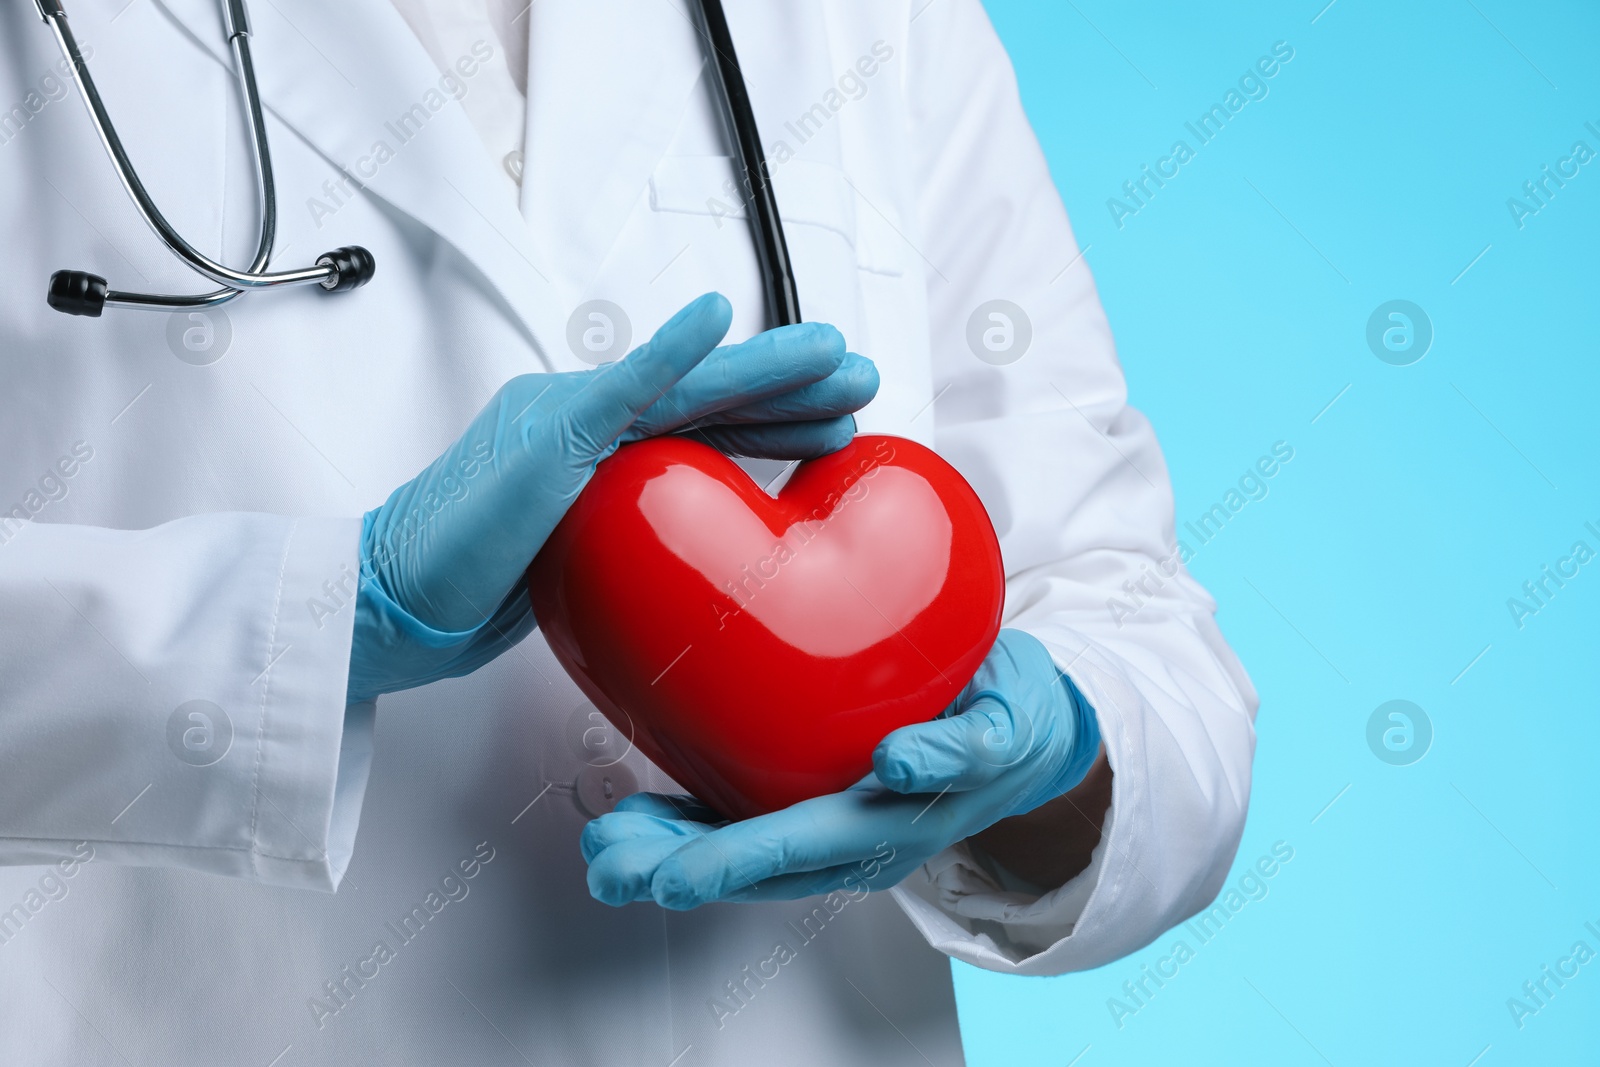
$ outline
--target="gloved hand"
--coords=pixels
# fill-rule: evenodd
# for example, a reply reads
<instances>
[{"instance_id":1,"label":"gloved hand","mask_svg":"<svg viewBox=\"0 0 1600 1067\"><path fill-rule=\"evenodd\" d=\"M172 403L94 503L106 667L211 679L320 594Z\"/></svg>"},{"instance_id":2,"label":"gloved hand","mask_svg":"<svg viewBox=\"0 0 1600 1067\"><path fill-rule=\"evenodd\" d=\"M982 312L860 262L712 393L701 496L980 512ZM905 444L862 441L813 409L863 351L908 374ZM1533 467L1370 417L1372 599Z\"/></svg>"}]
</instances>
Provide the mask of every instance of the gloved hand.
<instances>
[{"instance_id":1,"label":"gloved hand","mask_svg":"<svg viewBox=\"0 0 1600 1067\"><path fill-rule=\"evenodd\" d=\"M1070 790L1085 778L1099 751L1100 733L1094 713L1037 639L1021 631L1005 629L972 680L940 718L894 730L873 752L874 771L844 792L806 800L776 813L726 823L692 797L642 793L622 799L615 810L590 822L581 837L591 895L613 906L651 898L667 909L686 910L709 902L793 899L840 890L876 890L891 887L939 852L1006 817L1028 811Z\"/></svg>"},{"instance_id":2,"label":"gloved hand","mask_svg":"<svg viewBox=\"0 0 1600 1067\"><path fill-rule=\"evenodd\" d=\"M717 348L731 321L731 307L719 294L707 294L680 311L645 344L614 364L578 372L518 376L505 384L445 454L364 517L348 694L351 702L473 671L520 641L534 625L523 581L524 571L599 464L622 443L684 429L733 454L774 459L807 459L845 446L855 431L852 414L875 395L879 378L871 362L847 351L838 330L823 324L803 324L770 331L741 344Z\"/></svg>"}]
</instances>

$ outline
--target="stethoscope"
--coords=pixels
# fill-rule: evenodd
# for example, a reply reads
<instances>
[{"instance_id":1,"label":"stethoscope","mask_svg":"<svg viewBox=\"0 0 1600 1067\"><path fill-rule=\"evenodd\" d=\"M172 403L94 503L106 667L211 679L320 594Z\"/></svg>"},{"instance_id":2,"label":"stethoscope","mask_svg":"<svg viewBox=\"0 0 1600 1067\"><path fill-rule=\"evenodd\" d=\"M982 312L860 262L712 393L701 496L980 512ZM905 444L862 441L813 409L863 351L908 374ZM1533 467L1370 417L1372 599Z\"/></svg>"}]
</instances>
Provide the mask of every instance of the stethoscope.
<instances>
[{"instance_id":1,"label":"stethoscope","mask_svg":"<svg viewBox=\"0 0 1600 1067\"><path fill-rule=\"evenodd\" d=\"M285 271L267 271L275 240L276 192L267 136L250 47L251 30L245 0L220 0L239 87L247 109L257 183L260 232L255 256L247 270L234 270L207 257L185 241L154 204L126 154L70 28L61 0L34 0L43 20L50 26L70 66L97 133L120 180L141 216L173 254L221 288L197 295L146 294L111 290L105 278L85 271L61 270L52 274L47 299L50 306L67 314L99 317L107 307L168 311L219 306L250 290L314 284L331 293L350 291L372 279L376 263L369 250L352 244L321 255L311 267ZM772 327L800 322L800 310L784 233L750 101L720 0L696 0L694 6L701 42L715 61L708 64L719 97L726 133L737 154L743 177L742 188L763 280L768 321Z\"/></svg>"}]
</instances>

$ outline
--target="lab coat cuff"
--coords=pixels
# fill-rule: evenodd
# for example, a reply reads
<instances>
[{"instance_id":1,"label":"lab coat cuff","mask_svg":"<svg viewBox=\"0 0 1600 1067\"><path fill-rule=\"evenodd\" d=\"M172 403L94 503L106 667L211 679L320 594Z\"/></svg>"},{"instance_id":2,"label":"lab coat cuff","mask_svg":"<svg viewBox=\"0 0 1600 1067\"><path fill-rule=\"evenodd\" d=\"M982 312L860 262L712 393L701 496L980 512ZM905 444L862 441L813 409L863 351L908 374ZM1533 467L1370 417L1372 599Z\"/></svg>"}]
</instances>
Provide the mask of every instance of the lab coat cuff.
<instances>
[{"instance_id":1,"label":"lab coat cuff","mask_svg":"<svg viewBox=\"0 0 1600 1067\"><path fill-rule=\"evenodd\" d=\"M1062 885L1042 892L977 857L965 841L940 852L892 892L898 902L935 949L985 969L1016 974L1055 974L1101 963L1076 963L1072 945L1087 916L1104 909L1104 899L1115 894L1118 881L1125 878L1130 845L1116 815L1130 784L1117 777L1098 843L1086 868ZM1122 737L1120 708L1134 691L1115 660L1083 636L1061 626L1023 626L1025 630L1042 642L1093 713L1114 772L1118 764Z\"/></svg>"},{"instance_id":2,"label":"lab coat cuff","mask_svg":"<svg viewBox=\"0 0 1600 1067\"><path fill-rule=\"evenodd\" d=\"M283 559L274 624L275 657L256 684L261 691L257 736L236 739L253 747L250 875L261 882L331 891L337 888L349 863L371 761L374 709L373 702L346 703L354 610L349 607L350 583L340 584L339 576L352 573L359 560L359 524L349 519L302 518L294 523Z\"/></svg>"}]
</instances>

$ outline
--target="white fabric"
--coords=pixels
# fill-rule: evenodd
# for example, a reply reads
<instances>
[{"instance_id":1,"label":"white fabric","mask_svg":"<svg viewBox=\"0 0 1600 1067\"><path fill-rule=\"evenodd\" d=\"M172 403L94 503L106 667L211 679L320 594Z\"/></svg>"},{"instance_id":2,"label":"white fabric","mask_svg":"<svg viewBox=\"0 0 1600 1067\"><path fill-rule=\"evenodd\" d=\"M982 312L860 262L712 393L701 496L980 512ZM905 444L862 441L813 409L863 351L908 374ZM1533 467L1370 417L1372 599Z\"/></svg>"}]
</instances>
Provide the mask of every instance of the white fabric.
<instances>
[{"instance_id":1,"label":"white fabric","mask_svg":"<svg viewBox=\"0 0 1600 1067\"><path fill-rule=\"evenodd\" d=\"M393 0L394 5L411 27L441 74L453 72L460 78L461 89L450 94L457 97L492 158L498 162L514 185L519 183L526 107L528 3L524 0Z\"/></svg>"},{"instance_id":2,"label":"white fabric","mask_svg":"<svg viewBox=\"0 0 1600 1067\"><path fill-rule=\"evenodd\" d=\"M44 306L43 281L59 266L93 268L119 288L195 291L203 285L154 241L119 189L78 103L60 93L51 38L25 4L0 8L0 107L0 206L0 341L9 381L0 394L0 512L30 516L0 525L0 863L0 1006L0 1062L341 1064L355 1062L788 1064L961 1062L950 977L932 948L993 970L1038 975L1098 966L1147 942L1209 901L1232 860L1247 802L1256 694L1212 621L1213 602L1184 574L1149 584L1174 545L1168 477L1152 429L1127 403L1109 331L999 46L977 0L900 4L730 2L729 16L768 146L806 316L834 323L879 366L884 386L859 425L930 442L962 470L989 506L1007 559L1007 622L1038 634L1096 707L1116 780L1108 834L1088 872L1035 900L997 885L957 846L894 891L831 911L822 900L668 913L646 904L613 911L588 899L577 841L591 776L567 731L582 702L537 635L475 675L384 698L380 707L343 708L358 516L437 455L509 375L585 367L566 345L566 322L584 300L616 301L639 340L695 294L716 287L734 302L736 337L760 328L759 281L686 11L669 2L542 0L528 9L527 161L518 203L466 112L439 91L439 66L387 0L278 0L251 8L280 194L279 263L300 263L347 242L374 250L378 277L364 291L331 297L307 290L247 296L207 322L128 312L69 319ZM141 176L181 233L236 262L253 247L255 192L216 5L207 0L75 8L73 21ZM992 298L1014 300L1032 320L1032 347L1006 367L979 361L967 345L968 318ZM213 766L186 764L168 739L174 712L198 699L225 709L234 741ZM1106 601L1140 578L1155 595L1119 627ZM623 764L645 789L672 786L633 752ZM795 954L763 979L779 940Z\"/></svg>"},{"instance_id":3,"label":"white fabric","mask_svg":"<svg viewBox=\"0 0 1600 1067\"><path fill-rule=\"evenodd\" d=\"M0 847L8 863L45 863L70 856L75 843L87 842L102 862L196 868L269 883L332 890L349 860L370 753L371 707L361 706L346 729L346 706L337 686L349 669L350 627L316 625L302 606L347 561L359 535L360 521L212 513L137 532L1 519L6 625L0 647L0 677L6 678L0 732L9 770L0 780L6 835ZM208 766L187 765L170 750L167 719L153 720L149 708L178 707L198 698L225 709L226 723L180 717L184 728L216 733L220 759ZM356 754L340 789L342 738ZM92 473L94 452L86 443L76 476ZM333 826L336 794L349 817ZM191 738L196 751L214 743L202 733Z\"/></svg>"}]
</instances>

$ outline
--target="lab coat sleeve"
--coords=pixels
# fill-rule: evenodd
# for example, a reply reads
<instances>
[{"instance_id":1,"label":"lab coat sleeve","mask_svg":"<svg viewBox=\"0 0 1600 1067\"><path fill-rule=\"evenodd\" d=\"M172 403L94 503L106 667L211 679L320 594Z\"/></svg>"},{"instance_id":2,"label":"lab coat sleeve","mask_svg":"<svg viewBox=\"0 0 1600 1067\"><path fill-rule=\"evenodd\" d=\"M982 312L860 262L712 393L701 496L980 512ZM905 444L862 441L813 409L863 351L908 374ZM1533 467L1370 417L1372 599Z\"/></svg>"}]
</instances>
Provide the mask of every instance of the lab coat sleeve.
<instances>
[{"instance_id":1,"label":"lab coat sleeve","mask_svg":"<svg viewBox=\"0 0 1600 1067\"><path fill-rule=\"evenodd\" d=\"M360 521L231 513L184 518L144 531L0 520L0 864L37 864L74 861L185 868L273 884L333 890L348 863L370 759L373 705L345 706Z\"/></svg>"},{"instance_id":2,"label":"lab coat sleeve","mask_svg":"<svg viewBox=\"0 0 1600 1067\"><path fill-rule=\"evenodd\" d=\"M964 843L945 851L894 891L934 947L983 968L1017 974L1054 974L1097 967L1142 947L1210 902L1220 889L1238 845L1248 800L1257 696L1214 621L1215 602L1180 566L1168 472L1151 425L1127 403L1126 387L1093 282L1018 96L1009 61L978 0L938 0L911 22L906 73L917 181L918 241L928 262L937 449L963 472L985 502L1000 537L1007 576L1005 623L1039 637L1096 711L1114 778L1112 805L1090 867L1067 884L1040 894L985 874ZM969 320L978 306L997 298L1020 306L1032 328L1028 347L979 359L969 342ZM982 328L1005 326L984 316Z\"/></svg>"}]
</instances>

